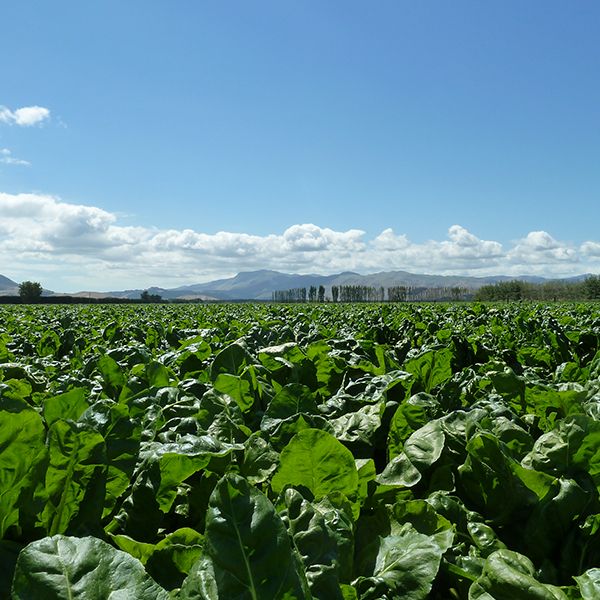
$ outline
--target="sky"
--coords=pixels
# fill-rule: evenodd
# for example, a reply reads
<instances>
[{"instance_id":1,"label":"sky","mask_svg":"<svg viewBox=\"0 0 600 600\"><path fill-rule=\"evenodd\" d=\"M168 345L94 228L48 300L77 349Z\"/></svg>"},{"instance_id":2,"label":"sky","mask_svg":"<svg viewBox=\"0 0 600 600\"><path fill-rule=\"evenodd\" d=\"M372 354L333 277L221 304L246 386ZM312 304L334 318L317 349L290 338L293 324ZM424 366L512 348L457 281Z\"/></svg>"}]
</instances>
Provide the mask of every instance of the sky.
<instances>
[{"instance_id":1,"label":"sky","mask_svg":"<svg viewBox=\"0 0 600 600\"><path fill-rule=\"evenodd\" d=\"M2 4L0 31L0 274L17 281L32 280L60 292L180 286L233 276L240 271L272 269L288 273L373 272L399 270L428 274L569 276L600 272L600 3L595 0L459 0L302 0L202 0L88 0L24 0Z\"/></svg>"}]
</instances>

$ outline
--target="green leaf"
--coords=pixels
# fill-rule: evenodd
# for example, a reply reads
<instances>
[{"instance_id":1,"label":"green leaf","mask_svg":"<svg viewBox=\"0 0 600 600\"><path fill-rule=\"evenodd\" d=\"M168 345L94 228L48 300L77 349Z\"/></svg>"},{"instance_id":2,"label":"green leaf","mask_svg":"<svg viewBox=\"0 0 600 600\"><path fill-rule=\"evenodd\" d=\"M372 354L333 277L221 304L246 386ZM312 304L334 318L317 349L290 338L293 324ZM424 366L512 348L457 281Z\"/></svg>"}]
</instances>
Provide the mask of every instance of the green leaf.
<instances>
[{"instance_id":1,"label":"green leaf","mask_svg":"<svg viewBox=\"0 0 600 600\"><path fill-rule=\"evenodd\" d=\"M359 447L373 447L376 442L376 436L381 424L385 406L384 401L380 400L376 405L368 404L360 408L358 411L345 414L331 421L335 437L340 441L348 445L353 449Z\"/></svg>"},{"instance_id":2,"label":"green leaf","mask_svg":"<svg viewBox=\"0 0 600 600\"><path fill-rule=\"evenodd\" d=\"M285 508L280 514L289 531L294 548L298 551L305 569L308 583L313 598L320 600L343 600L339 579L339 561L337 540L335 535L328 526L322 514L296 490L288 488L284 494Z\"/></svg>"},{"instance_id":3,"label":"green leaf","mask_svg":"<svg viewBox=\"0 0 600 600\"><path fill-rule=\"evenodd\" d=\"M170 383L169 373L166 367L162 364L153 360L146 367L146 375L148 379L148 383L150 387L158 387L156 388L168 387Z\"/></svg>"},{"instance_id":4,"label":"green leaf","mask_svg":"<svg viewBox=\"0 0 600 600\"><path fill-rule=\"evenodd\" d=\"M57 352L60 347L60 338L54 331L50 330L44 333L40 341L37 346L37 349L40 356L51 356L57 353Z\"/></svg>"},{"instance_id":5,"label":"green leaf","mask_svg":"<svg viewBox=\"0 0 600 600\"><path fill-rule=\"evenodd\" d=\"M286 528L271 502L260 492L239 475L231 474L221 479L212 493L206 518L204 555L194 566L181 587L180 600L230 598L240 600L290 600L311 598L301 575L302 570L292 551Z\"/></svg>"},{"instance_id":6,"label":"green leaf","mask_svg":"<svg viewBox=\"0 0 600 600\"><path fill-rule=\"evenodd\" d=\"M80 416L89 406L86 400L84 388L78 387L66 393L46 398L43 405L43 415L49 428L57 419L70 419L76 421Z\"/></svg>"},{"instance_id":7,"label":"green leaf","mask_svg":"<svg viewBox=\"0 0 600 600\"><path fill-rule=\"evenodd\" d=\"M498 550L490 555L485 562L482 575L474 582L469 591L469 600L533 600L567 600L567 596L558 588L548 584L543 584L537 580L535 568L532 562L526 557L518 553L507 550Z\"/></svg>"},{"instance_id":8,"label":"green leaf","mask_svg":"<svg viewBox=\"0 0 600 600\"><path fill-rule=\"evenodd\" d=\"M137 559L144 565L145 565L148 559L152 554L156 545L143 542L139 542L128 536L124 535L116 535L110 534L111 539L118 547L120 549Z\"/></svg>"},{"instance_id":9,"label":"green leaf","mask_svg":"<svg viewBox=\"0 0 600 600\"><path fill-rule=\"evenodd\" d=\"M130 418L128 405L118 404L110 400L105 399L97 402L86 410L79 418L79 422L90 426L105 438L108 469L106 484L106 490L104 516L110 513L116 504L118 499L129 487L137 461L139 452L142 432L139 420Z\"/></svg>"},{"instance_id":10,"label":"green leaf","mask_svg":"<svg viewBox=\"0 0 600 600\"><path fill-rule=\"evenodd\" d=\"M352 453L329 433L316 429L305 429L294 436L280 454L280 466L272 481L273 490L277 493L281 492L286 485L294 487L303 486L310 490L317 500L330 493L336 491L350 497L356 494L358 489L358 474Z\"/></svg>"},{"instance_id":11,"label":"green leaf","mask_svg":"<svg viewBox=\"0 0 600 600\"><path fill-rule=\"evenodd\" d=\"M564 540L573 522L584 510L591 500L591 494L585 491L573 480L560 479L555 482L551 493L546 494L543 501L536 506L525 527L524 534L528 556L537 563L541 563Z\"/></svg>"},{"instance_id":12,"label":"green leaf","mask_svg":"<svg viewBox=\"0 0 600 600\"><path fill-rule=\"evenodd\" d=\"M282 450L289 442L295 434L302 430L313 428L326 430L331 428L327 420L319 414L314 396L308 387L301 384L293 383L283 387L271 401L261 421L261 432L276 450Z\"/></svg>"},{"instance_id":13,"label":"green leaf","mask_svg":"<svg viewBox=\"0 0 600 600\"><path fill-rule=\"evenodd\" d=\"M452 377L452 360L454 356L453 351L448 348L438 350L429 350L418 357L408 361L403 366L404 370L415 375L416 381L420 384L422 391L429 392L438 385Z\"/></svg>"},{"instance_id":14,"label":"green leaf","mask_svg":"<svg viewBox=\"0 0 600 600\"><path fill-rule=\"evenodd\" d=\"M217 377L214 383L214 388L218 391L231 397L237 402L243 412L249 412L254 404L254 396L250 381L239 376L226 373L220 373Z\"/></svg>"},{"instance_id":15,"label":"green leaf","mask_svg":"<svg viewBox=\"0 0 600 600\"><path fill-rule=\"evenodd\" d=\"M190 528L181 528L169 534L155 546L145 565L147 571L157 583L169 590L181 587L185 577L200 557L202 551L203 535Z\"/></svg>"},{"instance_id":16,"label":"green leaf","mask_svg":"<svg viewBox=\"0 0 600 600\"><path fill-rule=\"evenodd\" d=\"M223 443L209 436L195 436L191 434L179 437L178 441L165 444L154 442L144 445L140 454L140 463L136 471L130 495L124 501L120 512L116 518L125 533L140 541L153 542L165 516L170 511L176 499L179 485L193 474L204 469L210 462L212 458L225 458L234 451L244 449L241 445Z\"/></svg>"},{"instance_id":17,"label":"green leaf","mask_svg":"<svg viewBox=\"0 0 600 600\"><path fill-rule=\"evenodd\" d=\"M107 466L104 437L87 426L70 421L58 420L52 426L48 434L50 463L46 475L46 488L49 498L42 514L42 522L49 535L64 533L75 518L79 515L79 521L99 522L104 502L106 470Z\"/></svg>"},{"instance_id":18,"label":"green leaf","mask_svg":"<svg viewBox=\"0 0 600 600\"><path fill-rule=\"evenodd\" d=\"M532 451L523 460L523 465L552 475L556 477L565 476L575 479L585 473L589 473L596 485L600 487L600 423L585 415L576 414L559 421L553 430L539 437L536 441Z\"/></svg>"},{"instance_id":19,"label":"green leaf","mask_svg":"<svg viewBox=\"0 0 600 600\"><path fill-rule=\"evenodd\" d=\"M525 346L520 349L517 355L519 362L528 366L535 367L542 367L550 370L553 367L554 361L553 357L547 348L535 347L529 347Z\"/></svg>"},{"instance_id":20,"label":"green leaf","mask_svg":"<svg viewBox=\"0 0 600 600\"><path fill-rule=\"evenodd\" d=\"M405 453L401 453L392 459L386 466L382 473L377 476L375 480L378 484L386 486L403 487L413 487L423 478L420 472L412 463Z\"/></svg>"},{"instance_id":21,"label":"green leaf","mask_svg":"<svg viewBox=\"0 0 600 600\"><path fill-rule=\"evenodd\" d=\"M390 460L402 452L404 446L404 442L409 438L412 433L427 423L429 419L429 411L427 407L410 403L403 403L397 409L391 420L388 441L388 455Z\"/></svg>"},{"instance_id":22,"label":"green leaf","mask_svg":"<svg viewBox=\"0 0 600 600\"><path fill-rule=\"evenodd\" d=\"M378 538L373 549L377 553L367 576L361 576L353 582L353 586L357 589L359 600L377 600L381 598L388 598L396 600L423 600L427 598L439 569L442 555L447 549L445 537L441 543L436 535L421 534L408 523L400 530L398 535L390 535L384 538Z\"/></svg>"},{"instance_id":23,"label":"green leaf","mask_svg":"<svg viewBox=\"0 0 600 600\"><path fill-rule=\"evenodd\" d=\"M581 595L584 600L597 600L600 596L600 568L593 568L588 570L580 576L575 576L574 578L578 585Z\"/></svg>"},{"instance_id":24,"label":"green leaf","mask_svg":"<svg viewBox=\"0 0 600 600\"><path fill-rule=\"evenodd\" d=\"M118 597L130 600L168 600L168 593L150 578L139 561L128 554L114 548L105 542L93 537L76 538L59 535L39 540L28 545L19 555L13 585L13 600L83 600L92 598L96 600L111 600Z\"/></svg>"},{"instance_id":25,"label":"green leaf","mask_svg":"<svg viewBox=\"0 0 600 600\"><path fill-rule=\"evenodd\" d=\"M498 524L504 524L510 520L514 511L520 508L535 505L539 499L535 490L543 489L546 477L540 481L534 474L532 489L519 478L515 473L519 465L509 456L503 452L502 445L496 437L488 433L478 433L469 440L466 447L469 453L467 460L458 469L461 482L464 487L466 495L485 516ZM522 474L527 482L526 473Z\"/></svg>"},{"instance_id":26,"label":"green leaf","mask_svg":"<svg viewBox=\"0 0 600 600\"><path fill-rule=\"evenodd\" d=\"M244 346L238 343L234 343L221 350L215 357L211 369L210 379L214 382L220 373L227 373L233 375L241 375L245 367L253 362L252 358L247 351Z\"/></svg>"},{"instance_id":27,"label":"green leaf","mask_svg":"<svg viewBox=\"0 0 600 600\"><path fill-rule=\"evenodd\" d=\"M103 387L106 394L113 399L117 399L122 389L126 382L126 378L117 362L109 356L103 356L98 361L98 367L101 373L103 381Z\"/></svg>"},{"instance_id":28,"label":"green leaf","mask_svg":"<svg viewBox=\"0 0 600 600\"><path fill-rule=\"evenodd\" d=\"M238 403L228 395L223 394L214 389L209 389L202 397L200 403L200 409L195 416L200 427L212 437L226 443L243 443L251 433L244 425L244 417Z\"/></svg>"},{"instance_id":29,"label":"green leaf","mask_svg":"<svg viewBox=\"0 0 600 600\"><path fill-rule=\"evenodd\" d=\"M445 438L440 422L436 420L428 423L416 431L408 438L404 444L404 453L416 468L423 471L437 461L440 457L444 448Z\"/></svg>"},{"instance_id":30,"label":"green leaf","mask_svg":"<svg viewBox=\"0 0 600 600\"><path fill-rule=\"evenodd\" d=\"M339 581L348 584L352 578L355 545L354 540L354 524L352 512L352 508L347 500L345 502L340 494L330 494L318 502L311 503L323 516L325 523L331 532L335 536L337 543L337 549L339 560Z\"/></svg>"},{"instance_id":31,"label":"green leaf","mask_svg":"<svg viewBox=\"0 0 600 600\"><path fill-rule=\"evenodd\" d=\"M34 489L38 484L43 482L43 475L38 468L47 457L47 450L45 444L45 429L41 418L38 413L31 409L27 408L19 412L13 413L4 410L0 411L0 540L4 537L6 531L10 526L19 523L19 510L26 498L26 492L32 494Z\"/></svg>"},{"instance_id":32,"label":"green leaf","mask_svg":"<svg viewBox=\"0 0 600 600\"><path fill-rule=\"evenodd\" d=\"M277 468L279 464L279 454L270 445L267 441L261 438L259 434L253 433L244 444L244 454L243 459L240 465L240 473L252 484L259 484L267 481Z\"/></svg>"}]
</instances>

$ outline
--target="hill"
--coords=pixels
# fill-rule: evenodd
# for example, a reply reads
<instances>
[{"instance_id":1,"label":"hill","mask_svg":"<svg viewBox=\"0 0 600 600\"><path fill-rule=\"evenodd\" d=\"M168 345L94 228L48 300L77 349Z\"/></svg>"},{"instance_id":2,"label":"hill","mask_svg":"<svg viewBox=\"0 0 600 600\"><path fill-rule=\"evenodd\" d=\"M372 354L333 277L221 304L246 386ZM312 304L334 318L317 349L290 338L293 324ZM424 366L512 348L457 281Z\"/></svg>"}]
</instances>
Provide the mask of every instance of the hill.
<instances>
[{"instance_id":1,"label":"hill","mask_svg":"<svg viewBox=\"0 0 600 600\"><path fill-rule=\"evenodd\" d=\"M331 286L348 286L389 287L398 286L432 288L449 288L456 287L476 290L485 285L518 279L532 283L544 283L551 279L531 276L515 277L500 276L480 277L427 275L410 273L405 271L392 271L363 275L352 272L346 272L330 275L309 274L305 275L283 273L271 270L259 270L239 273L234 277L197 284L168 289L157 287L104 292L92 291L84 291L67 295L86 297L104 298L108 297L125 298L139 298L144 289L165 299L198 300L270 300L274 291L324 286L327 296L331 297ZM0 274L0 295L18 295L18 284ZM565 279L563 281L576 281L586 278L589 274ZM43 295L65 295L46 291Z\"/></svg>"},{"instance_id":2,"label":"hill","mask_svg":"<svg viewBox=\"0 0 600 600\"><path fill-rule=\"evenodd\" d=\"M527 276L521 277L493 276L485 277L450 276L415 274L404 271L393 271L362 275L352 272L344 272L327 276L316 274L303 275L295 274L287 274L271 270L259 270L257 271L241 272L231 278L221 279L199 284L169 289L153 287L147 290L152 294L160 294L164 299L243 300L270 300L273 291L323 285L327 296L331 296L331 286L357 286L384 287L401 286L446 288L455 287L470 288L476 290L485 285L511 280L518 279L534 283L542 283L550 280L542 277ZM121 292L108 292L109 296L137 298L143 290L129 290ZM584 278L588 275L583 275L568 280L575 280Z\"/></svg>"},{"instance_id":3,"label":"hill","mask_svg":"<svg viewBox=\"0 0 600 600\"><path fill-rule=\"evenodd\" d=\"M0 295L18 295L18 290L19 284L4 276L0 274Z\"/></svg>"}]
</instances>

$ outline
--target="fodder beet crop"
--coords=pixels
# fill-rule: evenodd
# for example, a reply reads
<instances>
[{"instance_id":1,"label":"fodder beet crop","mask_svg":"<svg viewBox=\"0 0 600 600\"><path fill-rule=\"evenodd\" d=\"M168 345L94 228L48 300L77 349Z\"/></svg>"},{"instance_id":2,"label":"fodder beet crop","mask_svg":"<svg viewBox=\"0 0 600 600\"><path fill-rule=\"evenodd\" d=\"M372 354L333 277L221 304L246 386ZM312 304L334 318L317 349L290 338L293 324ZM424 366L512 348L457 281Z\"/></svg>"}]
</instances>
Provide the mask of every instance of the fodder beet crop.
<instances>
[{"instance_id":1,"label":"fodder beet crop","mask_svg":"<svg viewBox=\"0 0 600 600\"><path fill-rule=\"evenodd\" d=\"M600 598L600 309L595 304L309 305L260 305L44 307L0 308L0 599L28 600L73 598L181 599L472 600Z\"/></svg>"}]
</instances>

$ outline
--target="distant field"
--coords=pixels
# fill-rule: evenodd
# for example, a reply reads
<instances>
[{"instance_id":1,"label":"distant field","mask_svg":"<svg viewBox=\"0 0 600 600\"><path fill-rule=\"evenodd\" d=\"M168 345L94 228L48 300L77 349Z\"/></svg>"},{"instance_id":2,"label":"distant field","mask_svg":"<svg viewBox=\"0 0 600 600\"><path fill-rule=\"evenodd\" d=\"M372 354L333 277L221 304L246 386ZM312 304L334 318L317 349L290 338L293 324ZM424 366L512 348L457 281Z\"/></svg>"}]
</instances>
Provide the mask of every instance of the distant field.
<instances>
[{"instance_id":1,"label":"distant field","mask_svg":"<svg viewBox=\"0 0 600 600\"><path fill-rule=\"evenodd\" d=\"M129 599L169 598L223 598L411 599L589 599L600 597L600 305L592 303L436 304L312 304L125 305L109 306L0 306L0 600L14 598L84 598L93 591L103 598L119 591Z\"/></svg>"}]
</instances>

